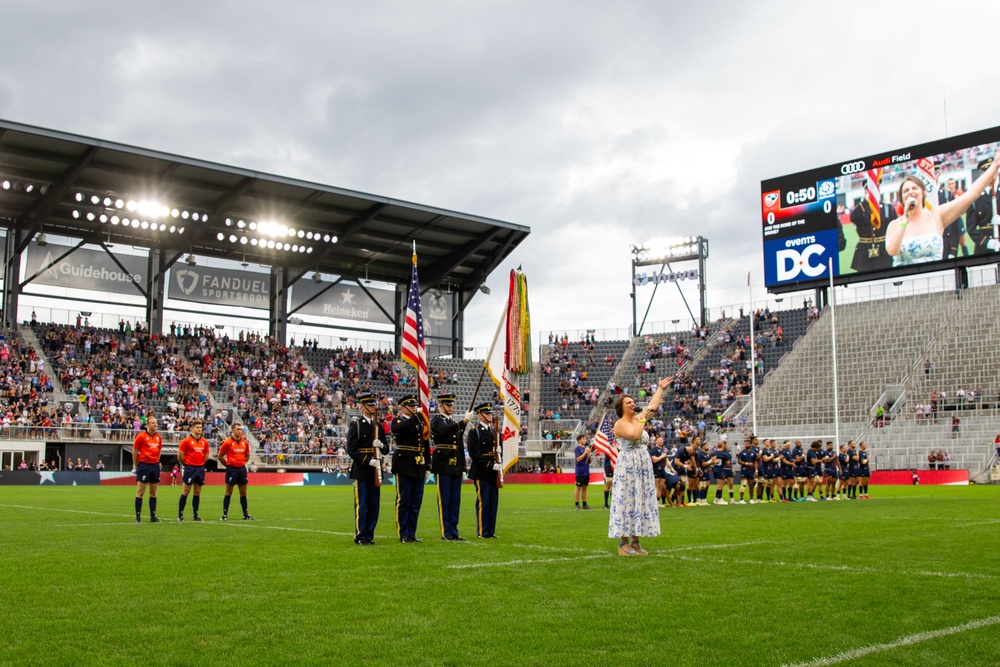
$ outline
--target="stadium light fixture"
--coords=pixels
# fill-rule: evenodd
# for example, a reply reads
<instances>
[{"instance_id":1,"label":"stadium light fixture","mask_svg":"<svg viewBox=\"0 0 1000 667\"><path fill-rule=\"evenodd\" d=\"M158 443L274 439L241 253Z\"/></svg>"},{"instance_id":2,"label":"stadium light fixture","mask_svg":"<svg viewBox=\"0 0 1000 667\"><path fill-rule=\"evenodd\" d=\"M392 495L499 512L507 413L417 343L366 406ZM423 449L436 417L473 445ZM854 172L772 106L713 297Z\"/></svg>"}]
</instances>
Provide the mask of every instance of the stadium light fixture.
<instances>
[{"instance_id":1,"label":"stadium light fixture","mask_svg":"<svg viewBox=\"0 0 1000 667\"><path fill-rule=\"evenodd\" d=\"M481 292L485 295L489 295L491 293L491 289L484 283L478 287L478 288L480 292Z\"/></svg>"},{"instance_id":2,"label":"stadium light fixture","mask_svg":"<svg viewBox=\"0 0 1000 667\"><path fill-rule=\"evenodd\" d=\"M193 254L189 254L186 260L186 263L190 266L196 266L196 260Z\"/></svg>"},{"instance_id":3,"label":"stadium light fixture","mask_svg":"<svg viewBox=\"0 0 1000 667\"><path fill-rule=\"evenodd\" d=\"M45 233L40 233L36 239L36 243L39 247L43 247L47 245L47 239Z\"/></svg>"},{"instance_id":4,"label":"stadium light fixture","mask_svg":"<svg viewBox=\"0 0 1000 667\"><path fill-rule=\"evenodd\" d=\"M318 271L313 274L312 278L312 282L316 284L320 284L323 282L321 274Z\"/></svg>"}]
</instances>

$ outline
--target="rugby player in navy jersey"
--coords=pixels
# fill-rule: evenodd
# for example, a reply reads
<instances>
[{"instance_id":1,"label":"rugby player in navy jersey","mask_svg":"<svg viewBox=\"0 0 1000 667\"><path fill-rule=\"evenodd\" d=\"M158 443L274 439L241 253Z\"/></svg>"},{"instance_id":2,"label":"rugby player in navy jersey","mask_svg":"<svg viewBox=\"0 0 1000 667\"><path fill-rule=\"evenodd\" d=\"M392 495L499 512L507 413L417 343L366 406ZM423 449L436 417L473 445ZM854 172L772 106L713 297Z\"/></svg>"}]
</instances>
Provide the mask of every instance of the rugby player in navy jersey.
<instances>
[{"instance_id":1,"label":"rugby player in navy jersey","mask_svg":"<svg viewBox=\"0 0 1000 667\"><path fill-rule=\"evenodd\" d=\"M699 437L695 436L693 440L697 448L695 454L699 471L697 504L707 506L707 491L710 484L710 480L711 470L714 465L715 460L711 453L707 442L703 443Z\"/></svg>"},{"instance_id":2,"label":"rugby player in navy jersey","mask_svg":"<svg viewBox=\"0 0 1000 667\"><path fill-rule=\"evenodd\" d=\"M666 467L667 452L663 447L663 437L658 435L649 451L652 463L655 483L656 487L656 495L662 506L667 504L667 500Z\"/></svg>"},{"instance_id":3,"label":"rugby player in navy jersey","mask_svg":"<svg viewBox=\"0 0 1000 667\"><path fill-rule=\"evenodd\" d=\"M773 488L775 476L775 457L776 453L774 447L775 443L773 439L764 439L760 452L758 469L760 473L757 481L758 485L757 498L758 502L774 502Z\"/></svg>"},{"instance_id":4,"label":"rugby player in navy jersey","mask_svg":"<svg viewBox=\"0 0 1000 667\"><path fill-rule=\"evenodd\" d=\"M805 454L801 441L797 439L792 449L792 458L795 468L795 473L792 500L805 500L805 490L808 477L808 471Z\"/></svg>"},{"instance_id":5,"label":"rugby player in navy jersey","mask_svg":"<svg viewBox=\"0 0 1000 667\"><path fill-rule=\"evenodd\" d=\"M817 502L814 494L816 487L820 484L822 473L822 442L818 440L811 442L809 449L805 452L807 484L807 495L806 500L810 502Z\"/></svg>"},{"instance_id":6,"label":"rugby player in navy jersey","mask_svg":"<svg viewBox=\"0 0 1000 667\"><path fill-rule=\"evenodd\" d=\"M792 445L789 441L785 440L778 451L778 495L780 496L781 502L786 503L791 500L792 486L792 481L795 476L795 467L792 461Z\"/></svg>"},{"instance_id":7,"label":"rugby player in navy jersey","mask_svg":"<svg viewBox=\"0 0 1000 667\"><path fill-rule=\"evenodd\" d=\"M835 500L836 486L839 476L837 461L837 454L832 441L827 441L826 446L823 452L824 480L825 489L824 500Z\"/></svg>"},{"instance_id":8,"label":"rugby player in navy jersey","mask_svg":"<svg viewBox=\"0 0 1000 667\"><path fill-rule=\"evenodd\" d=\"M837 500L843 499L847 493L850 476L849 470L850 460L847 445L840 445L839 452L837 458L839 474L838 479Z\"/></svg>"},{"instance_id":9,"label":"rugby player in navy jersey","mask_svg":"<svg viewBox=\"0 0 1000 667\"><path fill-rule=\"evenodd\" d=\"M717 483L715 498L715 504L720 505L727 505L734 500L734 477L732 455L728 448L728 442L725 440L720 440L714 455L716 462L713 473ZM723 499L723 487L728 484L729 494L729 502Z\"/></svg>"},{"instance_id":10,"label":"rugby player in navy jersey","mask_svg":"<svg viewBox=\"0 0 1000 667\"><path fill-rule=\"evenodd\" d=\"M683 479L669 462L665 460L665 484L667 492L667 502L671 507L678 506L684 506L684 496L685 484Z\"/></svg>"},{"instance_id":11,"label":"rugby player in navy jersey","mask_svg":"<svg viewBox=\"0 0 1000 667\"><path fill-rule=\"evenodd\" d=\"M785 440L779 453L779 462L781 481L780 497L782 502L790 502L792 499L792 490L794 478L794 461L792 455L791 443L787 440Z\"/></svg>"},{"instance_id":12,"label":"rugby player in navy jersey","mask_svg":"<svg viewBox=\"0 0 1000 667\"><path fill-rule=\"evenodd\" d=\"M740 465L741 478L739 500L737 504L747 504L744 498L744 493L749 490L749 498L751 504L755 503L753 495L756 473L757 456L753 449L753 442L748 438L743 442L744 448L737 453L737 460Z\"/></svg>"},{"instance_id":13,"label":"rugby player in navy jersey","mask_svg":"<svg viewBox=\"0 0 1000 667\"><path fill-rule=\"evenodd\" d=\"M848 465L849 476L848 483L848 499L857 499L857 489L860 465L857 447L855 441L851 440L848 443L848 456L849 460Z\"/></svg>"},{"instance_id":14,"label":"rugby player in navy jersey","mask_svg":"<svg viewBox=\"0 0 1000 667\"><path fill-rule=\"evenodd\" d=\"M866 442L862 441L859 446L858 459L859 459L858 480L860 488L860 498L865 499L870 499L868 492L868 487L870 475L869 455Z\"/></svg>"},{"instance_id":15,"label":"rugby player in navy jersey","mask_svg":"<svg viewBox=\"0 0 1000 667\"><path fill-rule=\"evenodd\" d=\"M689 443L681 443L677 448L674 457L673 466L677 474L686 479L686 502L681 503L682 507L692 505L694 501L693 494L697 488L697 470L695 464L693 452L693 446ZM692 484L695 490L692 491Z\"/></svg>"}]
</instances>

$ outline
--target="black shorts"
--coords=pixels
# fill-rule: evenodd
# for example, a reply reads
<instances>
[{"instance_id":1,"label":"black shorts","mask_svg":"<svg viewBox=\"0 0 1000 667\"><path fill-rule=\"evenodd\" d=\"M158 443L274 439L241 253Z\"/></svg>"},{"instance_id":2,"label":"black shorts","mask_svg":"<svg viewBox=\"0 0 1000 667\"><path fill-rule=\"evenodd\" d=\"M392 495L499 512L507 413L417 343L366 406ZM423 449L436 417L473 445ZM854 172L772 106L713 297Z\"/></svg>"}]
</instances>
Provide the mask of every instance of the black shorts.
<instances>
[{"instance_id":1,"label":"black shorts","mask_svg":"<svg viewBox=\"0 0 1000 667\"><path fill-rule=\"evenodd\" d=\"M136 474L137 478L137 482L148 484L158 484L160 481L160 477L161 469L159 463L139 463Z\"/></svg>"},{"instance_id":2,"label":"black shorts","mask_svg":"<svg viewBox=\"0 0 1000 667\"><path fill-rule=\"evenodd\" d=\"M666 479L666 484L668 489L673 489L683 484L681 476L667 474Z\"/></svg>"},{"instance_id":3,"label":"black shorts","mask_svg":"<svg viewBox=\"0 0 1000 667\"><path fill-rule=\"evenodd\" d=\"M242 486L248 484L248 474L246 466L238 467L227 467L225 474L225 484L228 486Z\"/></svg>"},{"instance_id":4,"label":"black shorts","mask_svg":"<svg viewBox=\"0 0 1000 667\"><path fill-rule=\"evenodd\" d=\"M590 475L589 473L585 475L576 475L575 480L576 478L576 487L585 487L589 486L590 480Z\"/></svg>"},{"instance_id":5,"label":"black shorts","mask_svg":"<svg viewBox=\"0 0 1000 667\"><path fill-rule=\"evenodd\" d=\"M200 486L205 484L205 470L204 466L184 466L183 483L186 485L190 485L195 484Z\"/></svg>"},{"instance_id":6,"label":"black shorts","mask_svg":"<svg viewBox=\"0 0 1000 667\"><path fill-rule=\"evenodd\" d=\"M792 468L781 468L781 478L785 480L792 480L794 477L794 472Z\"/></svg>"},{"instance_id":7,"label":"black shorts","mask_svg":"<svg viewBox=\"0 0 1000 667\"><path fill-rule=\"evenodd\" d=\"M713 475L716 480L719 481L726 479L732 479L734 476L733 470L724 468L717 468L713 470Z\"/></svg>"}]
</instances>

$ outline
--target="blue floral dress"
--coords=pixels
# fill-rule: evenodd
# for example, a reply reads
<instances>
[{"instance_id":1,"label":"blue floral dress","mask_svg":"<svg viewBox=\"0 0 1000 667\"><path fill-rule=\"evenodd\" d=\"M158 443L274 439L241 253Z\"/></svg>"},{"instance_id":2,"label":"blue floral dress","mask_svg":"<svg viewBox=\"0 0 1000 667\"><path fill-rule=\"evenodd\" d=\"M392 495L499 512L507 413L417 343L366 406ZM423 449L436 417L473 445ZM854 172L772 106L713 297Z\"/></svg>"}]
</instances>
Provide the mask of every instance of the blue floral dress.
<instances>
[{"instance_id":1,"label":"blue floral dress","mask_svg":"<svg viewBox=\"0 0 1000 667\"><path fill-rule=\"evenodd\" d=\"M899 252L893 259L893 266L903 266L934 261L943 259L944 250L943 237L937 234L931 233L905 239L902 241Z\"/></svg>"},{"instance_id":2,"label":"blue floral dress","mask_svg":"<svg viewBox=\"0 0 1000 667\"><path fill-rule=\"evenodd\" d=\"M608 538L632 537L652 537L660 534L659 514L657 505L654 475L648 448L649 435L644 431L640 440L635 441L616 436L615 440L618 448L618 457L613 480Z\"/></svg>"}]
</instances>

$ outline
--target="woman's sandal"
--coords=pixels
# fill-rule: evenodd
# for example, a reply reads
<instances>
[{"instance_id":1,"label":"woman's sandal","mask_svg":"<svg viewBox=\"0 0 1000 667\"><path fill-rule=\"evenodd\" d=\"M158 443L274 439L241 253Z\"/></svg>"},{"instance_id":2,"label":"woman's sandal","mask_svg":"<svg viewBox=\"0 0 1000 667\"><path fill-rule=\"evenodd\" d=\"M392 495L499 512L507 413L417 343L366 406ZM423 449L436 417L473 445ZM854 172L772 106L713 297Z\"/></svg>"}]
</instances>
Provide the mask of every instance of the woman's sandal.
<instances>
[{"instance_id":1,"label":"woman's sandal","mask_svg":"<svg viewBox=\"0 0 1000 667\"><path fill-rule=\"evenodd\" d=\"M634 551L628 543L620 543L618 546L618 555L623 556L633 556L638 554Z\"/></svg>"},{"instance_id":2,"label":"woman's sandal","mask_svg":"<svg viewBox=\"0 0 1000 667\"><path fill-rule=\"evenodd\" d=\"M632 550L633 555L643 556L647 556L648 552L641 547L638 542L632 542L630 546Z\"/></svg>"}]
</instances>

